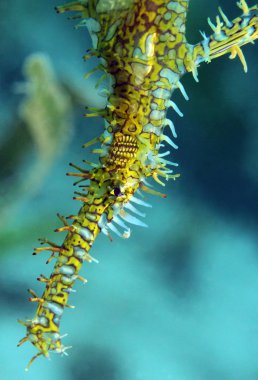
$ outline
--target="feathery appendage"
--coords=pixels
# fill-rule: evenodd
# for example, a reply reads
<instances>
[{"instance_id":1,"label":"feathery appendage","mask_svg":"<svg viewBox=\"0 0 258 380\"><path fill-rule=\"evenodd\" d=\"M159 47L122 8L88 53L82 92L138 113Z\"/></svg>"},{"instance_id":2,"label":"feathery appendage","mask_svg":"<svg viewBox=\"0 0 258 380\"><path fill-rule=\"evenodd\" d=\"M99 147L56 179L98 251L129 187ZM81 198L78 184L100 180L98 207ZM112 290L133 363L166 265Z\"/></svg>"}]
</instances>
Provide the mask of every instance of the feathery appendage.
<instances>
[{"instance_id":1,"label":"feathery appendage","mask_svg":"<svg viewBox=\"0 0 258 380\"><path fill-rule=\"evenodd\" d=\"M79 274L83 261L94 261L89 252L100 230L111 239L111 232L126 238L130 236L130 229L126 223L147 226L136 215L145 216L133 205L148 206L142 199L135 197L135 193L140 189L148 193L165 197L165 195L151 188L146 181L149 176L164 187L164 180L178 178L171 168L178 164L166 159L170 152L166 144L177 150L174 140L177 135L172 121L165 118L169 106L182 117L182 113L170 98L174 90L179 89L187 101L188 97L180 79L186 73L191 71L197 81L197 66L204 61L209 61L226 53L231 53L231 57L239 55L245 67L245 63L240 46L257 39L257 6L249 9L244 0L237 3L243 11L243 15L231 23L220 10L225 26L217 17L217 25L212 27L215 34L194 46L189 44L185 37L185 24L189 1L149 0L108 2L95 0L81 0L57 7L58 12L74 11L79 12L75 18L81 18L80 27L87 26L92 39L93 47L85 58L96 56L101 58L102 62L97 68L103 71L103 76L111 76L113 86L107 94L107 106L103 109L91 109L87 117L102 116L105 120L105 132L83 146L87 147L100 142L101 147L92 151L99 155L99 164L86 162L92 167L90 171L71 164L79 172L67 174L78 177L77 184L88 181L83 190L77 193L74 199L84 202L77 216L70 216L73 222L70 226L66 219L61 217L64 226L55 231L60 232L65 231L67 234L62 246L43 240L49 246L35 249L35 254L44 250L52 252L49 261L53 258L57 260L50 278L41 276L38 280L46 284L46 288L41 298L31 291L31 301L39 302L35 318L22 323L27 327L27 334L18 345L30 340L39 351L31 360L29 365L40 355L49 356L49 350L65 354L67 347L63 346L59 332L60 321L64 308L68 307L68 297L71 292L76 279L84 280ZM170 138L165 131L167 125L172 134Z\"/></svg>"},{"instance_id":2,"label":"feathery appendage","mask_svg":"<svg viewBox=\"0 0 258 380\"><path fill-rule=\"evenodd\" d=\"M213 24L208 17L208 21L209 24L214 33L208 37L203 32L202 35L204 38L201 42L191 47L187 61L185 64L188 71L192 71L197 77L197 68L201 62L209 62L214 59L226 54L230 54L229 58L232 59L238 57L242 64L245 72L247 72L247 64L243 53L241 47L249 43L253 43L258 37L258 5L249 8L245 0L240 0L237 4L239 8L243 11L242 15L236 18L231 22L220 7L219 10L220 16L216 16L216 24Z\"/></svg>"}]
</instances>

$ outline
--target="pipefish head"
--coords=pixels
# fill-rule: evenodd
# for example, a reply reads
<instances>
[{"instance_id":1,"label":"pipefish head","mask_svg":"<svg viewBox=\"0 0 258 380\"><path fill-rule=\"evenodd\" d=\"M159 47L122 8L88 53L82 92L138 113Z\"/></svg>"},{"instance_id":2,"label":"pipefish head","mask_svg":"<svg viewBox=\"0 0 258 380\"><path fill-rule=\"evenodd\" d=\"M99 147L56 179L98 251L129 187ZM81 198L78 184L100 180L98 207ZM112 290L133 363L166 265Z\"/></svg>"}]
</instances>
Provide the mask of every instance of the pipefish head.
<instances>
[{"instance_id":1,"label":"pipefish head","mask_svg":"<svg viewBox=\"0 0 258 380\"><path fill-rule=\"evenodd\" d=\"M110 195L116 204L123 204L129 202L130 199L133 195L139 186L139 181L137 180L132 179L128 178L126 182L120 181L115 181L109 189L110 189Z\"/></svg>"}]
</instances>

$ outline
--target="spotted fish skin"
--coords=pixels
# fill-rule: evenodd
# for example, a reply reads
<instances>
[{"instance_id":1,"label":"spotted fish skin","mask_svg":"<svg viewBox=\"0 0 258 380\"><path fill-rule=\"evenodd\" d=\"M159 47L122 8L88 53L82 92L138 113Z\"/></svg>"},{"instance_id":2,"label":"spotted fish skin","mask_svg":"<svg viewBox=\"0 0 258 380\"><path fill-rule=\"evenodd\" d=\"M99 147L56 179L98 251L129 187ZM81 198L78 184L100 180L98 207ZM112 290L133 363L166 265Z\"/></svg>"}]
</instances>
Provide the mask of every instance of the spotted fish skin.
<instances>
[{"instance_id":1,"label":"spotted fish skin","mask_svg":"<svg viewBox=\"0 0 258 380\"><path fill-rule=\"evenodd\" d=\"M93 167L89 170L72 165L80 172L67 174L81 178L78 182L89 181L80 194L74 198L83 201L83 205L76 216L71 217L73 221L71 225L63 218L64 227L57 229L58 232L65 231L67 235L61 247L46 240L50 247L36 248L35 253L45 250L50 251L57 260L52 274L48 280L44 277L38 279L47 285L41 298L37 297L32 290L32 301L39 302L35 317L31 320L22 323L27 327L27 336L20 341L20 345L29 339L38 350L38 354L33 357L29 364L40 355L48 356L50 351L65 353L67 347L63 346L59 332L59 327L64 308L68 306L68 299L76 279L81 279L79 272L84 261L94 261L89 252L92 245L100 231L109 236L113 233L125 237L130 237L130 229L126 223L147 226L133 214L143 215L133 204L141 206L150 206L134 195L141 189L152 194L163 195L146 186L146 178L151 177L164 187L164 180L179 176L170 169L177 164L164 158L169 154L169 150L161 151L165 143L177 150L175 142L176 132L172 121L166 118L167 111L170 106L182 117L182 113L171 99L174 90L179 89L184 97L189 99L180 80L188 71L198 80L197 66L229 52L231 58L238 56L246 69L247 68L241 48L245 44L254 41L258 36L258 6L249 8L244 0L237 3L244 14L231 22L220 9L221 18L217 17L215 26L209 21L213 31L210 37L203 36L203 41L195 45L189 44L185 37L187 16L189 1L149 0L119 0L115 1L83 0L73 2L57 7L57 12L76 11L81 19L80 26L86 26L91 34L93 46L88 56L98 56L102 60L99 68L108 76L112 77L112 88L107 97L107 106L101 110L96 110L86 116L102 116L105 120L105 131L101 136L86 144L85 147L97 142L101 143L101 147L92 152L99 153L99 164L89 164ZM165 129L168 125L171 132L169 136Z\"/></svg>"}]
</instances>

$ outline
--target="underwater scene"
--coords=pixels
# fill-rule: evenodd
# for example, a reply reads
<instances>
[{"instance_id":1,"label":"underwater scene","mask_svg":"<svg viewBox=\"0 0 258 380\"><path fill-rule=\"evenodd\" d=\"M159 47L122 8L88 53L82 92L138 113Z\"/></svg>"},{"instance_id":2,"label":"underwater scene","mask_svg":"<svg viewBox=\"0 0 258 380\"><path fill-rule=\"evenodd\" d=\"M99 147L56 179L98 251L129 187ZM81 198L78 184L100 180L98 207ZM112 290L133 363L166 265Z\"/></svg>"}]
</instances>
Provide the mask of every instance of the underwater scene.
<instances>
[{"instance_id":1,"label":"underwater scene","mask_svg":"<svg viewBox=\"0 0 258 380\"><path fill-rule=\"evenodd\" d=\"M198 70L198 83L190 72L181 81L189 97L187 102L178 89L171 97L185 117L169 109L167 116L175 125L178 149L172 149L167 159L179 164L172 170L181 177L165 181L165 187L148 178L151 189L166 194L166 198L142 192L142 200L152 207L137 206L137 210L147 215L140 220L149 226L130 225L131 236L118 236L111 231L112 239L100 233L90 251L92 259L84 262L80 273L88 282L76 281L68 302L76 308L65 308L60 325L60 333L67 348L61 355L51 351L48 359L40 355L25 372L26 366L38 350L28 341L17 348L18 343L26 334L25 327L17 322L34 319L37 303L27 301L34 293L40 297L46 285L43 280L51 275L55 260L50 261L48 251L33 256L34 248L40 246L39 238L46 238L61 245L66 233L53 233L62 224L56 215L77 215L82 200L73 200L80 188L73 185L77 178L67 176L66 172L74 172L69 163L84 166L83 159L97 164L99 155L93 153L94 147L82 148L83 144L104 132L105 123L102 117L85 118L86 108L104 108L106 103L106 90L110 83L97 71L85 78L100 62L97 56L85 61L83 57L93 45L86 27L74 27L81 21L73 18L74 14L57 14L55 7L64 4L55 0L36 1L29 0L1 1L0 6L0 73L0 219L1 303L0 316L1 336L0 378L6 380L169 380L258 380L258 107L258 44L248 43L242 49L249 71L244 73L245 62L240 49L239 58L229 60L228 54L201 65ZM219 6L231 21L245 12L245 2L232 0L192 0L189 5L186 27L186 39L194 45L213 32L207 18L215 25ZM112 10L117 4L128 4L122 0L101 0ZM248 7L257 5L256 0L248 0Z\"/></svg>"}]
</instances>

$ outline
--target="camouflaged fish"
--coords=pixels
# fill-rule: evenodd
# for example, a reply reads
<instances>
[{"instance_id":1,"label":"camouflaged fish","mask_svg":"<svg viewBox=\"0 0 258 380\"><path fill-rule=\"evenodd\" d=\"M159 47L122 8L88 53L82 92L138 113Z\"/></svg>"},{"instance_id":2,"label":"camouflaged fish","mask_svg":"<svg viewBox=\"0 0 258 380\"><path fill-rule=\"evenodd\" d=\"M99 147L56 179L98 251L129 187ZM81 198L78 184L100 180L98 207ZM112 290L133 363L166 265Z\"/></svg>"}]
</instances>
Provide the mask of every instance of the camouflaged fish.
<instances>
[{"instance_id":1,"label":"camouflaged fish","mask_svg":"<svg viewBox=\"0 0 258 380\"><path fill-rule=\"evenodd\" d=\"M188 97L180 79L189 71L198 82L198 68L200 64L226 54L232 58L239 57L246 72L247 66L241 47L258 39L258 5L249 8L245 0L240 0L237 4L242 14L231 22L220 8L215 25L208 19L213 33L209 37L202 33L202 41L194 46L186 41L186 22L189 0L116 0L80 0L57 7L57 12L77 11L75 18L81 18L79 26L86 26L92 38L93 48L89 50L88 58L95 55L101 59L97 69L102 70L104 75L111 78L112 82L105 109L96 109L86 116L103 116L104 133L85 145L85 148L97 142L101 146L93 151L99 154L99 163L95 164L85 161L90 170L71 164L78 172L68 174L78 177L78 183L85 184L81 191L76 193L75 199L83 202L77 216L71 216L72 224L68 224L67 218L60 217L64 225L56 231L66 231L66 236L61 247L47 240L43 240L48 246L35 249L34 255L44 251L51 251L51 258L57 259L50 279L43 276L37 279L47 285L43 294L40 298L30 289L32 296L29 300L39 302L34 319L23 322L28 332L19 345L29 340L39 351L31 360L28 366L40 355L48 357L50 351L65 353L67 348L62 344L59 327L64 308L68 307L68 299L76 279L86 281L78 274L84 261L90 262L94 260L90 254L91 247L100 231L109 236L113 233L125 238L130 236L130 225L147 226L140 218L142 214L138 206L150 206L141 199L141 191L166 197L149 186L145 179L151 177L162 186L167 179L175 179L179 176L171 170L178 165L169 159L170 149L178 149L174 141L177 135L172 121L166 118L167 111L170 106L179 116L184 116L170 97L177 88L188 101Z\"/></svg>"}]
</instances>

